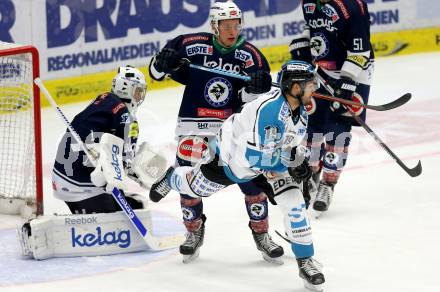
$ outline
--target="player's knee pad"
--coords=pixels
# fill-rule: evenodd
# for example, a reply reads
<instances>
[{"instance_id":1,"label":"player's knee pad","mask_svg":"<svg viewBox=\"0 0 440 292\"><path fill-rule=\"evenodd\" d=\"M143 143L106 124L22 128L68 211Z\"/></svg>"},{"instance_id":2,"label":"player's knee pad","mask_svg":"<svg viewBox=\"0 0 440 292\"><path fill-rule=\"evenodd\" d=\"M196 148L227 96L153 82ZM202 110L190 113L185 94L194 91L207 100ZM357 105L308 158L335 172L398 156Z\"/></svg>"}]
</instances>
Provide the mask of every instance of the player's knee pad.
<instances>
[{"instance_id":1,"label":"player's knee pad","mask_svg":"<svg viewBox=\"0 0 440 292\"><path fill-rule=\"evenodd\" d=\"M334 184L338 181L340 175L346 163L347 158L348 154L348 147L336 147L328 145L327 144L325 154L323 160L323 181Z\"/></svg>"},{"instance_id":2,"label":"player's knee pad","mask_svg":"<svg viewBox=\"0 0 440 292\"><path fill-rule=\"evenodd\" d=\"M301 258L313 256L314 252L312 238L312 233L310 223L307 215L306 208L303 198L302 193L299 189L291 189L276 197L275 196L275 201L282 211L284 217L285 231L291 243L292 250L297 258Z\"/></svg>"},{"instance_id":3,"label":"player's knee pad","mask_svg":"<svg viewBox=\"0 0 440 292\"><path fill-rule=\"evenodd\" d=\"M260 194L256 195L246 195L245 198L246 209L250 219L250 227L254 232L259 233L268 232L268 202L266 194L264 192L260 192Z\"/></svg>"}]
</instances>

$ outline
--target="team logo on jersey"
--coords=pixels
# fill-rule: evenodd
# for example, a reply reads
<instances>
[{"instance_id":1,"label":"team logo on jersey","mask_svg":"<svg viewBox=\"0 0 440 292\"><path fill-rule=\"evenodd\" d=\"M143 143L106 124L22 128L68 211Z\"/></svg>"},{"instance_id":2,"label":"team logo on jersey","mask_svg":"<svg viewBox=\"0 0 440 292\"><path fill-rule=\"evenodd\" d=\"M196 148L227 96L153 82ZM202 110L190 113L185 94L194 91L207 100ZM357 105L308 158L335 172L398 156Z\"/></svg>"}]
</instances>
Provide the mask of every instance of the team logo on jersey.
<instances>
[{"instance_id":1,"label":"team logo on jersey","mask_svg":"<svg viewBox=\"0 0 440 292\"><path fill-rule=\"evenodd\" d=\"M337 12L333 7L329 5L324 5L326 6L323 6L322 10L328 17L332 19L333 23L337 21L339 18L339 16Z\"/></svg>"},{"instance_id":2,"label":"team logo on jersey","mask_svg":"<svg viewBox=\"0 0 440 292\"><path fill-rule=\"evenodd\" d=\"M248 68L254 65L255 65L252 56L249 52L242 50L236 50L235 53L235 58L239 60L244 62L244 68Z\"/></svg>"},{"instance_id":3,"label":"team logo on jersey","mask_svg":"<svg viewBox=\"0 0 440 292\"><path fill-rule=\"evenodd\" d=\"M269 125L271 126L266 126L264 129L264 140L262 144L262 150L263 152L271 155L281 141L281 131L279 127L275 125Z\"/></svg>"},{"instance_id":4,"label":"team logo on jersey","mask_svg":"<svg viewBox=\"0 0 440 292\"><path fill-rule=\"evenodd\" d=\"M200 55L212 55L213 53L213 46L209 46L211 45L196 43L198 44L191 45L187 47L186 46L186 50L187 56Z\"/></svg>"},{"instance_id":5,"label":"team logo on jersey","mask_svg":"<svg viewBox=\"0 0 440 292\"><path fill-rule=\"evenodd\" d=\"M328 54L329 50L329 43L326 37L321 33L315 33L311 40L310 39L311 52L314 58L320 58L324 57Z\"/></svg>"},{"instance_id":6,"label":"team logo on jersey","mask_svg":"<svg viewBox=\"0 0 440 292\"><path fill-rule=\"evenodd\" d=\"M232 85L227 79L220 77L216 77L211 79L206 83L204 92L204 96L206 100L211 106L216 107L221 107L225 105L229 102L233 92Z\"/></svg>"},{"instance_id":7,"label":"team logo on jersey","mask_svg":"<svg viewBox=\"0 0 440 292\"><path fill-rule=\"evenodd\" d=\"M315 10L316 6L316 4L312 3L307 3L305 4L304 5L304 9L306 14L313 14Z\"/></svg>"}]
</instances>

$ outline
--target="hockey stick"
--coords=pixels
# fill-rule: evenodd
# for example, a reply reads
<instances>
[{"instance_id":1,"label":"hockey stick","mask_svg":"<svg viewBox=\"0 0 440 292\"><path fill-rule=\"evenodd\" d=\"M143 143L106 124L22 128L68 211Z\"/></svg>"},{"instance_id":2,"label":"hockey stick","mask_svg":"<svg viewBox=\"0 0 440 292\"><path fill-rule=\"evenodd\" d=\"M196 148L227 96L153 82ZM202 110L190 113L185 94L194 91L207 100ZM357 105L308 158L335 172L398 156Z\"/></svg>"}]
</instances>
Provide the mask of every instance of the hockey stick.
<instances>
[{"instance_id":1,"label":"hockey stick","mask_svg":"<svg viewBox=\"0 0 440 292\"><path fill-rule=\"evenodd\" d=\"M344 99L337 97L316 93L316 92L312 95L317 98L324 99L332 101L336 101L346 105L348 105L365 108L377 111L384 111L393 109L398 107L408 102L411 98L411 94L407 93L403 95L397 99L389 103L381 105L370 105ZM238 74L215 68L211 68L198 65L190 63L189 67L200 70L208 72L215 73L226 76L239 79L245 81L250 81L250 77L244 75ZM280 86L277 83L273 82L271 86L278 87Z\"/></svg>"},{"instance_id":2,"label":"hockey stick","mask_svg":"<svg viewBox=\"0 0 440 292\"><path fill-rule=\"evenodd\" d=\"M412 168L407 167L395 153L389 148L371 128L358 116L356 115L350 107L348 107L348 111L349 111L351 115L367 132L379 145L383 149L389 154L400 167L404 169L406 173L408 173L411 177L415 177L421 174L422 170L421 161L419 160L416 166ZM320 82L332 95L334 91L320 75L317 75Z\"/></svg>"},{"instance_id":3,"label":"hockey stick","mask_svg":"<svg viewBox=\"0 0 440 292\"><path fill-rule=\"evenodd\" d=\"M149 247L153 250L157 251L174 248L181 244L184 238L180 235L161 237L154 237L141 221L124 197L121 191L115 187L112 191L112 195L121 208L126 214L130 221ZM36 78L33 82L39 87L51 104L53 108L57 111L58 116L62 119L66 127L68 128L72 135L93 165L96 166L96 159L86 147L81 138L62 111L58 106L50 94L43 84L40 78Z\"/></svg>"}]
</instances>

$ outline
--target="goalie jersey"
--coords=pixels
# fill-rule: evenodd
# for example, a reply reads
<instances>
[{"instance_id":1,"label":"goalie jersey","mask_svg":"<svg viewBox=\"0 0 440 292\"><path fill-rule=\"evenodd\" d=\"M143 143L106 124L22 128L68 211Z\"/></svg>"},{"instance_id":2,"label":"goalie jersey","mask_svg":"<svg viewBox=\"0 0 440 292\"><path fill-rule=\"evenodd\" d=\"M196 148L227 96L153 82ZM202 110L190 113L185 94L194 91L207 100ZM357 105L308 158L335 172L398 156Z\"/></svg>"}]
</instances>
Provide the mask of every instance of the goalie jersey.
<instances>
[{"instance_id":1,"label":"goalie jersey","mask_svg":"<svg viewBox=\"0 0 440 292\"><path fill-rule=\"evenodd\" d=\"M256 97L249 94L245 97L239 98L239 92L245 85L244 81L233 77L229 77L184 66L170 75L172 79L182 84L186 84L178 116L176 135L215 135L221 126L222 122L234 113L239 111L243 103L242 99L247 102L247 98L252 99ZM189 59L191 63L202 66L224 70L233 73L246 75L257 70L271 71L267 61L260 51L240 36L237 42L233 47L226 49L220 46L211 33L196 33L179 36L168 42L165 47L177 50L182 58ZM162 80L166 74L157 71L154 67L154 58L150 64L150 76L156 80Z\"/></svg>"},{"instance_id":2,"label":"goalie jersey","mask_svg":"<svg viewBox=\"0 0 440 292\"><path fill-rule=\"evenodd\" d=\"M71 124L88 148L94 152L92 145L99 142L101 135L105 133L110 133L124 140L124 144L122 156L125 166L130 163L134 157L134 153L138 137L138 124L136 120L130 113L124 103L115 95L111 93L105 93L99 96L74 118ZM53 182L54 196L62 200L72 202L86 199L97 195L104 192L103 190L94 186L90 179L90 174L94 169L87 157L68 129L60 141L58 148L52 176Z\"/></svg>"},{"instance_id":3,"label":"goalie jersey","mask_svg":"<svg viewBox=\"0 0 440 292\"><path fill-rule=\"evenodd\" d=\"M217 151L223 163L228 166L224 168L229 178L235 182L241 182L252 179L265 171L284 172L291 161L291 150L300 145L305 136L308 119L306 108L302 105L292 111L286 99L281 93L279 89L274 89L255 100L246 104L241 112L233 115L226 121L217 135Z\"/></svg>"}]
</instances>

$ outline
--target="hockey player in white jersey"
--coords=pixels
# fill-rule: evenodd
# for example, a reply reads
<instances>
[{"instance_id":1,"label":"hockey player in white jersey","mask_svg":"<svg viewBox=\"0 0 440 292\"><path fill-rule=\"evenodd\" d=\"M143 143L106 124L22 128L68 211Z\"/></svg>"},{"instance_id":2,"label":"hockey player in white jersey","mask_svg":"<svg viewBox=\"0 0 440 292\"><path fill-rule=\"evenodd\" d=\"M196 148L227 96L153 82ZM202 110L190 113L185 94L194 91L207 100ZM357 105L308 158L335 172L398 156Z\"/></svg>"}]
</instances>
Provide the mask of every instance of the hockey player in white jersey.
<instances>
[{"instance_id":1,"label":"hockey player in white jersey","mask_svg":"<svg viewBox=\"0 0 440 292\"><path fill-rule=\"evenodd\" d=\"M251 180L266 192L272 203L278 205L284 214L285 231L298 264L300 277L304 279L307 288L319 291L325 280L318 263L313 259L314 251L310 226L303 197L303 189L311 175L307 160L308 152L301 142L305 136L308 118L304 104L309 104L312 94L317 88L314 67L308 63L297 61L290 61L284 65L278 75L278 83L281 89L274 89L245 105L242 111L229 117L222 126L214 143L210 144L211 154L194 167L170 167L164 176L153 185L150 191L150 199L155 202L159 201L172 189L180 193L185 193L195 198L206 197L230 185ZM198 246L201 236L202 230L194 233L194 246Z\"/></svg>"}]
</instances>

